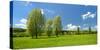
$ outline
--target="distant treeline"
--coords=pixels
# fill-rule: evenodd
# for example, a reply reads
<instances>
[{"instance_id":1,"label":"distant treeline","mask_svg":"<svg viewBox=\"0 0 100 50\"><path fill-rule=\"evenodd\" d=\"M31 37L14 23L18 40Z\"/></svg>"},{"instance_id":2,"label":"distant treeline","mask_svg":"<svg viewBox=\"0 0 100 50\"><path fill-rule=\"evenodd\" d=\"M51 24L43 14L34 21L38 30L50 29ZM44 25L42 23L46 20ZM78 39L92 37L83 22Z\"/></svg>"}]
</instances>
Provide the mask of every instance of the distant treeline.
<instances>
[{"instance_id":1,"label":"distant treeline","mask_svg":"<svg viewBox=\"0 0 100 50\"><path fill-rule=\"evenodd\" d=\"M26 29L20 28L12 28L12 30L14 33L19 32L26 32ZM76 30L77 31L67 30L61 30L61 33L68 33L73 32L73 33L78 31ZM89 34L89 30L81 30L78 32L82 33L83 31L83 33L88 32ZM96 29L95 31L90 31L96 33L97 33ZM42 33L43 33L43 32L42 31Z\"/></svg>"},{"instance_id":2,"label":"distant treeline","mask_svg":"<svg viewBox=\"0 0 100 50\"><path fill-rule=\"evenodd\" d=\"M90 31L89 33L89 30L80 30L78 33L78 30L74 31L70 30L63 30L59 32L61 36L62 35L74 35L87 34L97 34L97 31ZM26 29L20 28L12 28L12 32L10 33L13 33L13 37L30 37L31 35L27 33L26 34ZM45 32L42 32L40 33L44 33ZM46 35L47 34L45 34L45 35Z\"/></svg>"},{"instance_id":3,"label":"distant treeline","mask_svg":"<svg viewBox=\"0 0 100 50\"><path fill-rule=\"evenodd\" d=\"M27 29L19 28L12 28L13 32L25 32L26 30Z\"/></svg>"}]
</instances>

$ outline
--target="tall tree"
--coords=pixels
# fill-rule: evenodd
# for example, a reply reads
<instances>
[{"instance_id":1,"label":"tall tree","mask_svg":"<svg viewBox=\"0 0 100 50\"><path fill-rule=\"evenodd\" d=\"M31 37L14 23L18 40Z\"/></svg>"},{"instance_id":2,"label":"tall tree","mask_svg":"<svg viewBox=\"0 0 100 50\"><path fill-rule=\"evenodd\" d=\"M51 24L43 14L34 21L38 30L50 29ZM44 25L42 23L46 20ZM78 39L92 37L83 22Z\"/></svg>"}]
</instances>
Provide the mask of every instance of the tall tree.
<instances>
[{"instance_id":1,"label":"tall tree","mask_svg":"<svg viewBox=\"0 0 100 50\"><path fill-rule=\"evenodd\" d=\"M44 31L45 27L45 25L46 21L45 16L46 15L42 14L40 22L40 31L39 36L43 35L41 34L44 33L45 29Z\"/></svg>"},{"instance_id":2,"label":"tall tree","mask_svg":"<svg viewBox=\"0 0 100 50\"><path fill-rule=\"evenodd\" d=\"M58 35L61 31L62 28L61 23L61 17L60 16L56 16L54 19L53 24L53 31L56 35L58 38Z\"/></svg>"},{"instance_id":3,"label":"tall tree","mask_svg":"<svg viewBox=\"0 0 100 50\"><path fill-rule=\"evenodd\" d=\"M80 27L77 27L77 33L79 36L80 32Z\"/></svg>"},{"instance_id":4,"label":"tall tree","mask_svg":"<svg viewBox=\"0 0 100 50\"><path fill-rule=\"evenodd\" d=\"M48 20L45 25L45 31L49 38L51 36L52 32L52 20Z\"/></svg>"},{"instance_id":5,"label":"tall tree","mask_svg":"<svg viewBox=\"0 0 100 50\"><path fill-rule=\"evenodd\" d=\"M89 34L91 34L91 27L89 25Z\"/></svg>"},{"instance_id":6,"label":"tall tree","mask_svg":"<svg viewBox=\"0 0 100 50\"><path fill-rule=\"evenodd\" d=\"M41 30L44 24L44 17L42 13L41 14L41 9L37 8L35 9L33 9L30 13L28 17L27 26L27 32L31 34L32 38L34 37L32 36L36 36L37 39L40 32L41 34Z\"/></svg>"}]
</instances>

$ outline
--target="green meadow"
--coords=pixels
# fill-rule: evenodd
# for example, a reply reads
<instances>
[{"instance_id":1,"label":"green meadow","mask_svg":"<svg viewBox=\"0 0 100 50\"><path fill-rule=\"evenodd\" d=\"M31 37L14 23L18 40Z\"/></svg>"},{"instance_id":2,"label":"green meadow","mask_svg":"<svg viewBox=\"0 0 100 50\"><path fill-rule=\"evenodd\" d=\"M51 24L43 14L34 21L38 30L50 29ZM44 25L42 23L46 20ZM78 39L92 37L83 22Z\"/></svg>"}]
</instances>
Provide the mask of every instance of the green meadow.
<instances>
[{"instance_id":1,"label":"green meadow","mask_svg":"<svg viewBox=\"0 0 100 50\"><path fill-rule=\"evenodd\" d=\"M81 34L83 35L64 35L59 37L53 36L50 38L49 38L46 36L41 36L37 39L34 38L33 40L31 37L14 37L13 40L13 48L16 49L20 49L25 48L23 49L28 48L37 48L50 47L63 46L69 46L82 45L86 45L97 44L97 35L95 34L83 34L85 35Z\"/></svg>"}]
</instances>

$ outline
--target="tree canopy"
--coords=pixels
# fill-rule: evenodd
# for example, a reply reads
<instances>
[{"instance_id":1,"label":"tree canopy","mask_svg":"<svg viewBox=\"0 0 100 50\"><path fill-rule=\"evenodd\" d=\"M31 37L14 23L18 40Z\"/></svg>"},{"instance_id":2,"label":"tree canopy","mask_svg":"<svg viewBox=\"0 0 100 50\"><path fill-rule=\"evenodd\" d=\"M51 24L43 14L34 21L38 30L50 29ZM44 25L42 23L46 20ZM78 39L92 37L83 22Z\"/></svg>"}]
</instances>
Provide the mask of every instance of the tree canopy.
<instances>
[{"instance_id":1,"label":"tree canopy","mask_svg":"<svg viewBox=\"0 0 100 50\"><path fill-rule=\"evenodd\" d=\"M39 37L37 37L41 31L42 27L43 29L44 21L44 17L42 13L41 14L41 9L35 8L37 9L33 9L30 13L28 17L27 26L27 32L31 34L33 39L34 34L35 35L37 39Z\"/></svg>"}]
</instances>

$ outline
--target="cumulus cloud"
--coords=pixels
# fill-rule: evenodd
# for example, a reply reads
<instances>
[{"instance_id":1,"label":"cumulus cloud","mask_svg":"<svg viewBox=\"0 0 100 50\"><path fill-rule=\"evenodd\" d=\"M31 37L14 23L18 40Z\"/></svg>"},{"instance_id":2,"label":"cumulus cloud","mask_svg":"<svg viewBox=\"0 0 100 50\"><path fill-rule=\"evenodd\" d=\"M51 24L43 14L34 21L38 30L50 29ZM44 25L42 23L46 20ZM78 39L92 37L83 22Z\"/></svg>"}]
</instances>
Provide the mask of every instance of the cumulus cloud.
<instances>
[{"instance_id":1,"label":"cumulus cloud","mask_svg":"<svg viewBox=\"0 0 100 50\"><path fill-rule=\"evenodd\" d=\"M76 25L70 24L69 24L65 26L66 30L77 30L77 27L81 27Z\"/></svg>"},{"instance_id":2,"label":"cumulus cloud","mask_svg":"<svg viewBox=\"0 0 100 50\"><path fill-rule=\"evenodd\" d=\"M20 20L21 23L26 24L27 20L24 18Z\"/></svg>"},{"instance_id":3,"label":"cumulus cloud","mask_svg":"<svg viewBox=\"0 0 100 50\"><path fill-rule=\"evenodd\" d=\"M41 13L44 14L44 9L41 9Z\"/></svg>"},{"instance_id":4,"label":"cumulus cloud","mask_svg":"<svg viewBox=\"0 0 100 50\"><path fill-rule=\"evenodd\" d=\"M82 19L84 20L90 18L94 18L96 15L96 13L87 12L87 13L82 15Z\"/></svg>"},{"instance_id":5,"label":"cumulus cloud","mask_svg":"<svg viewBox=\"0 0 100 50\"><path fill-rule=\"evenodd\" d=\"M22 18L18 24L15 24L15 27L22 28L26 29L26 23L27 21L24 17L23 20Z\"/></svg>"},{"instance_id":6,"label":"cumulus cloud","mask_svg":"<svg viewBox=\"0 0 100 50\"><path fill-rule=\"evenodd\" d=\"M26 25L21 23L19 24L15 24L15 27L22 28L26 29Z\"/></svg>"}]
</instances>

